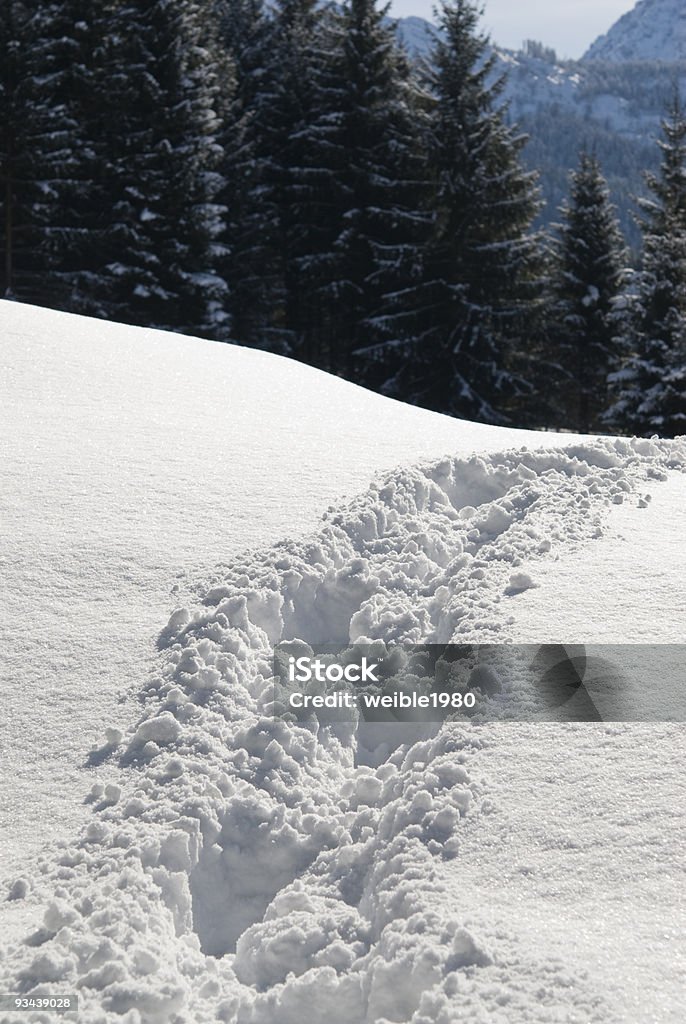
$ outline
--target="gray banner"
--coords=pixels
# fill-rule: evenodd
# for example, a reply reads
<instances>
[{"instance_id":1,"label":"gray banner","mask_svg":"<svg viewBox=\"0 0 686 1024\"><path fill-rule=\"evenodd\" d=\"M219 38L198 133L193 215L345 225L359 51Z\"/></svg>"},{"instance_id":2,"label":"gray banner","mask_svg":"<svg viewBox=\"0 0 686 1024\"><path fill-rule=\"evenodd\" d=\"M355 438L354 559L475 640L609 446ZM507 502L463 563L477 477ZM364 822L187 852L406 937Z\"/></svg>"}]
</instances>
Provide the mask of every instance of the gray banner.
<instances>
[{"instance_id":1,"label":"gray banner","mask_svg":"<svg viewBox=\"0 0 686 1024\"><path fill-rule=\"evenodd\" d=\"M274 649L274 715L300 722L314 715L321 721L404 722L462 720L657 722L686 721L686 645L595 644L451 645L308 645L300 641L286 641Z\"/></svg>"}]
</instances>

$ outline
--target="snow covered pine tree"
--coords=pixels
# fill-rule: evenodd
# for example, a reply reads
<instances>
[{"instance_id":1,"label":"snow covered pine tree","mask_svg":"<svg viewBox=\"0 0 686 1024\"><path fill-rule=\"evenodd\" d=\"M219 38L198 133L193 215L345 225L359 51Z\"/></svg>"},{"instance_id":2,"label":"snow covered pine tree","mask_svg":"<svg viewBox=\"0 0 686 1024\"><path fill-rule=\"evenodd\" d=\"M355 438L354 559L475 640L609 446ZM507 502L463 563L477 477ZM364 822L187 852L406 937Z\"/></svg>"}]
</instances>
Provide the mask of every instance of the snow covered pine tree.
<instances>
[{"instance_id":1,"label":"snow covered pine tree","mask_svg":"<svg viewBox=\"0 0 686 1024\"><path fill-rule=\"evenodd\" d=\"M233 89L231 77L222 73L228 65L219 60L210 0L118 0L108 9L106 31L103 37L101 89L103 176L109 201L107 210L100 211L103 227L99 252L98 278L104 281L102 296L110 317L124 322L218 338L228 338L227 286L215 269L222 254L219 243L225 213L217 199L223 184L219 169L223 152L219 139L223 108Z\"/></svg>"},{"instance_id":2,"label":"snow covered pine tree","mask_svg":"<svg viewBox=\"0 0 686 1024\"><path fill-rule=\"evenodd\" d=\"M654 198L641 200L644 245L642 266L624 300L625 308L621 317L623 364L609 377L615 400L607 415L607 422L618 431L648 436L657 433L667 438L686 433L686 115L678 95L673 101L668 117L663 121L662 160L660 174L646 174L646 182Z\"/></svg>"},{"instance_id":3,"label":"snow covered pine tree","mask_svg":"<svg viewBox=\"0 0 686 1024\"><path fill-rule=\"evenodd\" d=\"M378 7L375 0L349 0L343 5L340 23L340 52L336 105L331 114L339 126L340 167L335 185L338 202L336 232L330 252L320 255L328 278L325 321L328 326L332 370L355 380L361 375L367 383L378 385L378 358L384 351L369 342L387 335L384 314L389 295L401 294L409 288L420 265L419 251L426 239L428 227L426 165L421 148L422 96L406 55L398 43L395 25L387 20L388 5Z\"/></svg>"},{"instance_id":4,"label":"snow covered pine tree","mask_svg":"<svg viewBox=\"0 0 686 1024\"><path fill-rule=\"evenodd\" d=\"M228 121L226 117L222 133L223 155L221 165L223 185L219 196L227 210L221 238L223 246L218 268L229 289L228 300L233 336L242 345L280 352L286 350L278 311L283 307L283 272L279 230L279 210L273 182L277 177L272 149L271 113L275 90L274 75L281 73L273 53L276 43L274 23L261 0L216 0L220 42L232 64L235 77L235 94Z\"/></svg>"},{"instance_id":5,"label":"snow covered pine tree","mask_svg":"<svg viewBox=\"0 0 686 1024\"><path fill-rule=\"evenodd\" d=\"M275 112L282 131L274 134L276 158L280 167L278 202L284 273L283 323L292 353L297 357L325 369L332 368L333 359L322 299L322 289L329 281L329 268L321 258L330 249L337 227L339 196L346 190L341 175L345 167L346 154L342 151L340 135L340 82L336 79L337 61L336 12L320 6L312 0L280 0L276 10L275 29L278 41L274 51L279 63Z\"/></svg>"},{"instance_id":6,"label":"snow covered pine tree","mask_svg":"<svg viewBox=\"0 0 686 1024\"><path fill-rule=\"evenodd\" d=\"M528 323L540 292L540 246L528 230L537 209L536 176L523 170L518 155L526 140L508 127L498 101L504 82L491 82L493 60L487 56L488 40L478 33L479 7L465 0L442 4L439 14L440 35L436 39L427 84L434 101L426 142L427 162L433 173L433 230L423 250L420 278L410 289L393 296L386 324L396 326L387 346L395 352L396 371L385 389L391 394L438 411L484 421L501 422L507 420L507 408L523 384L513 370L514 354L525 347Z\"/></svg>"},{"instance_id":7,"label":"snow covered pine tree","mask_svg":"<svg viewBox=\"0 0 686 1024\"><path fill-rule=\"evenodd\" d=\"M562 207L563 221L557 227L558 235L554 249L549 363L558 371L551 382L557 426L585 433L602 430L602 416L607 407L607 375L616 362L616 324L613 317L615 303L622 278L625 248L598 161L594 156L581 152L578 170L572 174L570 200Z\"/></svg>"},{"instance_id":8,"label":"snow covered pine tree","mask_svg":"<svg viewBox=\"0 0 686 1024\"><path fill-rule=\"evenodd\" d=\"M0 241L3 249L0 270L0 294L39 304L55 306L70 306L70 286L64 277L80 241L79 203L84 202L81 186L90 175L85 169L89 162L90 151L72 101L76 82L88 93L81 54L83 39L79 0L35 4L6 0L0 6Z\"/></svg>"}]
</instances>

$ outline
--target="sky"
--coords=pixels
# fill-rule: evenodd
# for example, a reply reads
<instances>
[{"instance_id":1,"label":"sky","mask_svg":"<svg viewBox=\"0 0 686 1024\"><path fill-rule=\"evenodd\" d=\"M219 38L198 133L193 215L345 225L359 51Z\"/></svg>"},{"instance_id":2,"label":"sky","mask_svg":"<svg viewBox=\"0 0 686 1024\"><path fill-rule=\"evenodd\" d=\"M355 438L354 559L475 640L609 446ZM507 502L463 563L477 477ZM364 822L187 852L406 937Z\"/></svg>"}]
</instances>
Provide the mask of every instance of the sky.
<instances>
[{"instance_id":1,"label":"sky","mask_svg":"<svg viewBox=\"0 0 686 1024\"><path fill-rule=\"evenodd\" d=\"M535 39L555 48L560 57L579 58L597 36L607 31L621 15L635 6L635 0L485 0L485 15L483 25L498 45L518 49L525 39ZM432 20L433 0L392 0L392 14L397 17L415 15Z\"/></svg>"}]
</instances>

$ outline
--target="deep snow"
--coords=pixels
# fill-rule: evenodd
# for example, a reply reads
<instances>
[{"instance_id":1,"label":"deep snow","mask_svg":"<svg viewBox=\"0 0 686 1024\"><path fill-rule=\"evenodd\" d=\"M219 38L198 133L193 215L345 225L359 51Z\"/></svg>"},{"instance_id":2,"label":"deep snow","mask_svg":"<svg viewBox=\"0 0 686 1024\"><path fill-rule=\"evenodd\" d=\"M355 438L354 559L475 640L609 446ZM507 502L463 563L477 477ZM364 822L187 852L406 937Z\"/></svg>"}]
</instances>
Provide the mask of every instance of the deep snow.
<instances>
[{"instance_id":1,"label":"deep snow","mask_svg":"<svg viewBox=\"0 0 686 1024\"><path fill-rule=\"evenodd\" d=\"M649 489L644 498L650 501L650 515L636 503L626 503L613 508L604 528L603 536L593 547L592 564L586 564L565 551L548 567L537 588L526 593L515 603L515 614L518 637L523 642L651 643L682 644L686 638L684 611L686 590L686 482L681 474L675 474L665 483Z\"/></svg>"},{"instance_id":2,"label":"deep snow","mask_svg":"<svg viewBox=\"0 0 686 1024\"><path fill-rule=\"evenodd\" d=\"M13 443L4 454L3 626L8 636L4 689L21 715L6 722L2 739L24 781L2 765L7 791L36 795L27 810L50 822L43 836L58 840L34 858L39 841L28 815L15 829L0 943L0 991L79 991L83 1021L184 1022L223 1020L244 1024L370 1022L672 1022L680 1006L683 939L676 914L683 838L675 809L683 806L683 726L451 725L408 746L398 730L275 721L270 715L270 645L278 639L515 641L537 626L532 608L560 567L575 564L588 586L565 595L577 607L611 568L628 591L637 583L628 546L614 545L616 516L628 516L646 536L669 536L684 500L684 442L574 439L469 426L404 408L275 357L3 305L4 416ZM653 552L658 573L641 575L640 619L658 624L653 585L663 571L677 603L682 579L669 575L672 546L663 539ZM621 979L642 951L638 980L621 993ZM82 768L90 743L100 740L92 768ZM69 800L54 792L69 776L75 789ZM622 891L632 895L630 915L617 910ZM541 620L537 640L560 619ZM429 460L388 472L392 463Z\"/></svg>"},{"instance_id":3,"label":"deep snow","mask_svg":"<svg viewBox=\"0 0 686 1024\"><path fill-rule=\"evenodd\" d=\"M151 668L157 633L185 590L223 560L233 560L245 549L312 530L329 504L364 488L373 473L427 456L494 449L503 443L498 429L468 424L389 401L319 371L260 352L117 325L0 301L0 532L1 659L0 692L7 722L0 739L0 768L6 781L0 802L0 862L7 867L51 836L65 835L84 818L83 791L88 787L90 746L102 743L104 727L124 727L135 713L130 701ZM546 435L513 433L512 443L550 444Z\"/></svg>"},{"instance_id":4,"label":"deep snow","mask_svg":"<svg viewBox=\"0 0 686 1024\"><path fill-rule=\"evenodd\" d=\"M683 726L569 724L564 727L543 724L485 729L480 768L490 781L488 813L470 821L461 832L460 857L443 868L440 879L466 926L501 951L503 980L493 990L490 1021L528 1019L516 1007L529 987L538 984L540 1005L534 1020L653 1022L683 1021L686 968L686 818L686 782ZM577 995L566 1016L558 1011L570 989Z\"/></svg>"}]
</instances>

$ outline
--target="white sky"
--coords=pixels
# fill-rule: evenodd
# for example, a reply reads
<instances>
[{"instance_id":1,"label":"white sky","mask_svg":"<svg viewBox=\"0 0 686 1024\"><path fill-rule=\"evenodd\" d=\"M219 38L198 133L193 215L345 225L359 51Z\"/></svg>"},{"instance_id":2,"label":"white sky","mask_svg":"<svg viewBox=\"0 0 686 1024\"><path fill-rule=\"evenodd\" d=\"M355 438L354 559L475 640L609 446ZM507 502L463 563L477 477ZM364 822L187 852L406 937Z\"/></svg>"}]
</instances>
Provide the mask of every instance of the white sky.
<instances>
[{"instance_id":1,"label":"white sky","mask_svg":"<svg viewBox=\"0 0 686 1024\"><path fill-rule=\"evenodd\" d=\"M488 30L494 42L509 48L519 48L526 38L535 39L555 48L561 57L579 57L597 36L607 31L617 18L635 6L634 0L485 0L484 28ZM398 17L414 15L432 20L433 0L392 0L392 14Z\"/></svg>"}]
</instances>

